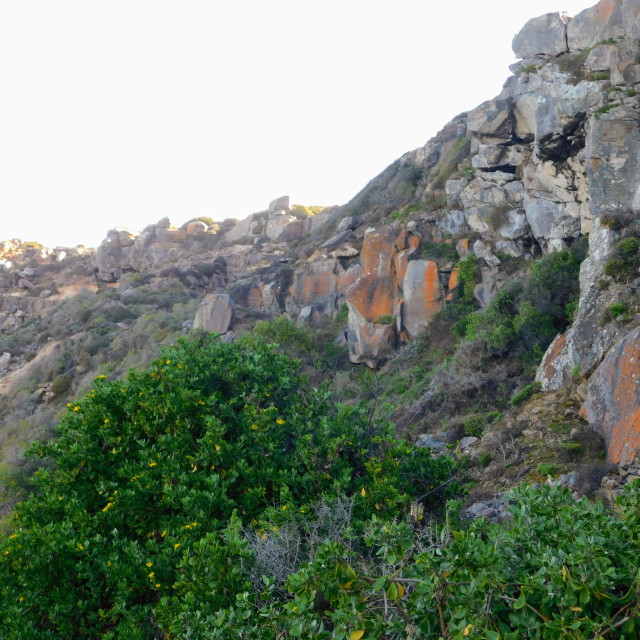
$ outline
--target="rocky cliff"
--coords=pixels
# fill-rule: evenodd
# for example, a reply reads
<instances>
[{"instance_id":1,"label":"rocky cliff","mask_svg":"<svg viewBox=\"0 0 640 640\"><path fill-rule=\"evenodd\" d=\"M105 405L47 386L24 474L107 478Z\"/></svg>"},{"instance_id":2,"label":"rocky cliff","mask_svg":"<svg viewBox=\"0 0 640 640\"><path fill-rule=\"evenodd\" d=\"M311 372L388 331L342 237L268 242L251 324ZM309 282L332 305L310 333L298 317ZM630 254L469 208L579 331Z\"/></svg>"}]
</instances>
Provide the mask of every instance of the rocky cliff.
<instances>
[{"instance_id":1,"label":"rocky cliff","mask_svg":"<svg viewBox=\"0 0 640 640\"><path fill-rule=\"evenodd\" d=\"M175 229L167 218L139 232L114 228L95 252L77 249L51 252L4 242L1 271L0 330L8 334L23 323L53 313L65 298L85 286L94 291L111 290L110 312L127 336L126 348L135 348L135 319L127 311L138 300L141 282L156 294L170 278L180 301L192 312L189 322L180 319L180 332L193 326L218 332L230 339L259 320L284 314L301 325L320 326L342 309L349 309L346 323L335 335L336 344L347 344L350 360L376 369L428 331L433 318L458 294L460 261L469 258L479 267L470 302L478 309L487 309L505 284L513 281L514 267L523 270L540 256L565 250L588 235L590 252L580 269L580 295L572 326L552 342L535 376L544 390L578 387L584 419L605 437L609 460L630 465L640 446L638 375L640 164L640 0L604 0L571 19L556 13L531 19L512 42L518 61L499 95L454 118L431 141L399 158L344 206L325 209L291 205L287 196L274 200L265 210L243 219L210 224L197 219ZM27 362L26 355L9 354L6 363L18 368ZM172 307L163 301L159 307L170 313ZM35 358L39 347L29 348Z\"/></svg>"}]
</instances>

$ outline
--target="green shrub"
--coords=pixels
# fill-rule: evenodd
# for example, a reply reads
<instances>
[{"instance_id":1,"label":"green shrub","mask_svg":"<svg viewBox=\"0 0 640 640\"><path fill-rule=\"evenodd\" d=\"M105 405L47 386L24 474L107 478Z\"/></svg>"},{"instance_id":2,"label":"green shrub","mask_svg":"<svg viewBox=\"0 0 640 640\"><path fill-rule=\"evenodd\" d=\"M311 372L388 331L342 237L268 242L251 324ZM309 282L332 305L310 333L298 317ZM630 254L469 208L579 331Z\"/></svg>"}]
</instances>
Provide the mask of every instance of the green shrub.
<instances>
[{"instance_id":1,"label":"green shrub","mask_svg":"<svg viewBox=\"0 0 640 640\"><path fill-rule=\"evenodd\" d=\"M73 375L66 373L56 376L53 380L51 386L51 391L56 395L63 395L68 392L71 387L73 380Z\"/></svg>"},{"instance_id":2,"label":"green shrub","mask_svg":"<svg viewBox=\"0 0 640 640\"><path fill-rule=\"evenodd\" d=\"M441 259L451 261L458 260L458 255L457 251L451 242L440 242L432 243L426 242L421 244L420 249L420 258Z\"/></svg>"},{"instance_id":3,"label":"green shrub","mask_svg":"<svg viewBox=\"0 0 640 640\"><path fill-rule=\"evenodd\" d=\"M318 525L315 508L320 500L329 506L347 497L351 504L350 522L361 538L372 517L394 529L393 519L403 517L410 501L418 499L428 509L438 509L455 490L453 461L446 457L432 460L428 452L393 438L391 424L372 422L366 408L341 405L323 388L311 389L295 364L254 337L227 345L207 333L165 350L147 371L110 383L99 377L85 399L70 404L61 421L56 441L34 446L33 453L51 461L56 471L40 470L34 478L36 491L17 507L11 536L0 539L0 637L19 639L140 638L181 637L186 625L191 625L191 637L210 638L218 619L224 621L224 634L234 632L235 624L250 625L244 606L259 606L247 572L258 557L247 541L269 539L277 530L299 530ZM284 616L290 601L273 593L267 599ZM336 544L327 532L314 540L316 545ZM310 560L311 546L297 551Z\"/></svg>"},{"instance_id":4,"label":"green shrub","mask_svg":"<svg viewBox=\"0 0 640 640\"><path fill-rule=\"evenodd\" d=\"M483 436L487 426L487 420L485 415L481 414L473 414L462 419L461 423L464 429L465 435L480 438Z\"/></svg>"},{"instance_id":5,"label":"green shrub","mask_svg":"<svg viewBox=\"0 0 640 640\"><path fill-rule=\"evenodd\" d=\"M617 317L628 313L628 309L627 305L624 301L620 301L622 302L613 303L609 305L607 309L609 313L613 318L617 318Z\"/></svg>"},{"instance_id":6,"label":"green shrub","mask_svg":"<svg viewBox=\"0 0 640 640\"><path fill-rule=\"evenodd\" d=\"M544 476L554 475L555 471L555 467L554 464L541 462L536 466L536 472L541 475Z\"/></svg>"},{"instance_id":7,"label":"green shrub","mask_svg":"<svg viewBox=\"0 0 640 640\"><path fill-rule=\"evenodd\" d=\"M618 243L612 258L606 262L604 269L604 273L617 281L623 281L628 279L638 272L638 268L640 265L640 257L639 253L640 241L637 237L630 236L622 239Z\"/></svg>"},{"instance_id":8,"label":"green shrub","mask_svg":"<svg viewBox=\"0 0 640 640\"><path fill-rule=\"evenodd\" d=\"M380 324L387 325L393 324L395 321L392 315L384 314L382 315L378 316L376 320L376 324Z\"/></svg>"},{"instance_id":9,"label":"green shrub","mask_svg":"<svg viewBox=\"0 0 640 640\"><path fill-rule=\"evenodd\" d=\"M524 386L520 391L513 395L510 401L512 406L519 406L531 397L535 393L539 392L541 389L541 385L536 382Z\"/></svg>"}]
</instances>

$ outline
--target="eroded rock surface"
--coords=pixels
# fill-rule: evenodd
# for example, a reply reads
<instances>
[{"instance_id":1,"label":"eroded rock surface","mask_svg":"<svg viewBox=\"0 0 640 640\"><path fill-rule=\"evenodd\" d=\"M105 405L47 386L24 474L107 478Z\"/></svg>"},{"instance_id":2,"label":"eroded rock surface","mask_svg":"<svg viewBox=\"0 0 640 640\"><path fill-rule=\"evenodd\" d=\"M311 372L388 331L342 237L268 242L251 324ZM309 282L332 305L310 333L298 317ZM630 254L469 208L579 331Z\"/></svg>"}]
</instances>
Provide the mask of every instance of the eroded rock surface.
<instances>
[{"instance_id":1,"label":"eroded rock surface","mask_svg":"<svg viewBox=\"0 0 640 640\"><path fill-rule=\"evenodd\" d=\"M611 348L606 357L590 378L587 399L584 409L590 426L601 433L605 439L608 459L613 462L628 465L640 450L640 328L637 328Z\"/></svg>"}]
</instances>

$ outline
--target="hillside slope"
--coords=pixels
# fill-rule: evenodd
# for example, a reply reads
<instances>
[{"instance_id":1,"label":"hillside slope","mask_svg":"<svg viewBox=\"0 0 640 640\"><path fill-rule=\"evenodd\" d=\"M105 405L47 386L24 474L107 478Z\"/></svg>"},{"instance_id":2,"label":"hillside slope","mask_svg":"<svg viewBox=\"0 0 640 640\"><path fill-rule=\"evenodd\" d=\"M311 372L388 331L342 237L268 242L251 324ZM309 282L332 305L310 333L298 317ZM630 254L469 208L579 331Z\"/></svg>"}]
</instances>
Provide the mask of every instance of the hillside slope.
<instances>
[{"instance_id":1,"label":"hillside slope","mask_svg":"<svg viewBox=\"0 0 640 640\"><path fill-rule=\"evenodd\" d=\"M7 508L19 498L31 468L20 455L29 440L50 434L67 400L87 390L96 374L119 378L130 367L145 366L160 346L195 328L217 331L228 341L260 322L284 315L306 332L322 336L308 360L334 372L337 388L352 400L373 393L393 401L397 424L416 433L449 431L437 441L450 442L475 430L464 423L468 414L484 417L478 435L500 423L513 395L535 379L551 398L566 395L547 422L562 419L567 434L588 426L603 436L608 460L633 476L640 439L638 375L640 192L640 51L638 28L640 1L604 0L569 21L554 13L530 20L513 41L518 58L500 95L453 119L430 141L393 163L344 206L325 209L292 205L285 196L245 219L211 223L195 220L176 230L166 218L140 232L114 229L97 250L49 250L14 242L3 243L0 277L0 351L2 355L0 430L1 479ZM377 370L373 386L363 383L362 369L347 374L346 351L350 361ZM587 458L596 455L591 447L582 447Z\"/></svg>"}]
</instances>

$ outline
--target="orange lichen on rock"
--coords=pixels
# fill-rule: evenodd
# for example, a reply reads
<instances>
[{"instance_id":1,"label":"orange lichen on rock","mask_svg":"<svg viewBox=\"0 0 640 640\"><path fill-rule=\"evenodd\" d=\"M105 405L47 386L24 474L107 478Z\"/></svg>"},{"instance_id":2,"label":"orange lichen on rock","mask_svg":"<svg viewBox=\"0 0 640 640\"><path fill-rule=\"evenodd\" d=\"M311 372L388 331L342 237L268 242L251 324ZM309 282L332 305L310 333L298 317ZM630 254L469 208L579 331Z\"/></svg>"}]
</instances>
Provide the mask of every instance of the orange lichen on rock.
<instances>
[{"instance_id":1,"label":"orange lichen on rock","mask_svg":"<svg viewBox=\"0 0 640 640\"><path fill-rule=\"evenodd\" d=\"M404 301L402 310L403 318L403 326L410 337L414 338L424 329L435 313L442 309L442 292L437 264L432 261L417 260L409 263L403 285Z\"/></svg>"},{"instance_id":2,"label":"orange lichen on rock","mask_svg":"<svg viewBox=\"0 0 640 640\"><path fill-rule=\"evenodd\" d=\"M351 266L348 270L338 274L337 284L339 293L343 293L361 277L362 273L362 268L360 264L356 264Z\"/></svg>"},{"instance_id":3,"label":"orange lichen on rock","mask_svg":"<svg viewBox=\"0 0 640 640\"><path fill-rule=\"evenodd\" d=\"M338 281L336 273L336 260L321 260L305 265L304 269L297 271L294 276L294 280L290 288L290 293L297 304L304 305L308 305L316 303L323 303L335 298L337 294Z\"/></svg>"},{"instance_id":4,"label":"orange lichen on rock","mask_svg":"<svg viewBox=\"0 0 640 640\"><path fill-rule=\"evenodd\" d=\"M348 289L346 293L346 298L359 312L366 321L375 323L382 316L393 315L394 303L396 299L397 283L394 277L390 276L382 278L378 278L370 276L364 276Z\"/></svg>"},{"instance_id":5,"label":"orange lichen on rock","mask_svg":"<svg viewBox=\"0 0 640 640\"><path fill-rule=\"evenodd\" d=\"M369 233L365 236L362 249L362 276L352 285L348 288L345 294L347 301L354 306L366 321L375 323L380 316L392 315L397 294L398 283L393 271L393 261L395 250L396 231L386 227L378 231Z\"/></svg>"},{"instance_id":6,"label":"orange lichen on rock","mask_svg":"<svg viewBox=\"0 0 640 640\"><path fill-rule=\"evenodd\" d=\"M627 464L631 462L640 449L640 328L637 328L614 346L590 379L585 410L591 427L600 432L604 437L608 459L614 463Z\"/></svg>"},{"instance_id":7,"label":"orange lichen on rock","mask_svg":"<svg viewBox=\"0 0 640 640\"><path fill-rule=\"evenodd\" d=\"M407 248L407 232L404 228L398 236L395 245L398 250L402 250Z\"/></svg>"},{"instance_id":8,"label":"orange lichen on rock","mask_svg":"<svg viewBox=\"0 0 640 640\"><path fill-rule=\"evenodd\" d=\"M566 333L557 336L547 350L539 368L545 379L550 380L556 375L557 369L557 360L562 353L566 343L567 337ZM537 381L541 381L539 377Z\"/></svg>"}]
</instances>

